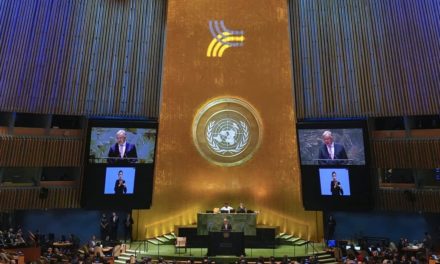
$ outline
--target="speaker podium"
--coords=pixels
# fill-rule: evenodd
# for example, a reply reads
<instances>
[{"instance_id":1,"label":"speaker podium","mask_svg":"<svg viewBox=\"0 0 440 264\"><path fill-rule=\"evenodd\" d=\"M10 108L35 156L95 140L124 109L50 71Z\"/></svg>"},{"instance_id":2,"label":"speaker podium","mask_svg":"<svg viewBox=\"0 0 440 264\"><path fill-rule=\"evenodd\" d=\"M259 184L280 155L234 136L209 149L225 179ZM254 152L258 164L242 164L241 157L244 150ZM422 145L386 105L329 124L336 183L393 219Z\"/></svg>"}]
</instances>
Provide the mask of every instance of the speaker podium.
<instances>
[{"instance_id":1,"label":"speaker podium","mask_svg":"<svg viewBox=\"0 0 440 264\"><path fill-rule=\"evenodd\" d=\"M207 256L228 255L233 255L238 256L245 255L244 232L236 232L224 231L222 232L209 232L208 239L208 249Z\"/></svg>"}]
</instances>

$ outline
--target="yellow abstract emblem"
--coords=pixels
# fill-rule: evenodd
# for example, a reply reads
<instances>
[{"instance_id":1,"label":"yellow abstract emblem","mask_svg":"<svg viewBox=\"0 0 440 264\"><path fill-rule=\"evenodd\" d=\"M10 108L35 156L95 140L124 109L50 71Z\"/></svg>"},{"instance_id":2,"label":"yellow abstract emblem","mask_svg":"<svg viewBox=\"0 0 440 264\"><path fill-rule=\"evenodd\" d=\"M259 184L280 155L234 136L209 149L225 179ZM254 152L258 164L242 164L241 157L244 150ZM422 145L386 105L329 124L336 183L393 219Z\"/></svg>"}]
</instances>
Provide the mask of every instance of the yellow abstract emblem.
<instances>
[{"instance_id":1,"label":"yellow abstract emblem","mask_svg":"<svg viewBox=\"0 0 440 264\"><path fill-rule=\"evenodd\" d=\"M225 50L231 47L239 47L243 46L243 43L245 39L243 31L236 31L227 29L224 25L224 20L220 21L209 21L209 26L211 34L213 38L208 47L207 52L207 57L222 57Z\"/></svg>"}]
</instances>

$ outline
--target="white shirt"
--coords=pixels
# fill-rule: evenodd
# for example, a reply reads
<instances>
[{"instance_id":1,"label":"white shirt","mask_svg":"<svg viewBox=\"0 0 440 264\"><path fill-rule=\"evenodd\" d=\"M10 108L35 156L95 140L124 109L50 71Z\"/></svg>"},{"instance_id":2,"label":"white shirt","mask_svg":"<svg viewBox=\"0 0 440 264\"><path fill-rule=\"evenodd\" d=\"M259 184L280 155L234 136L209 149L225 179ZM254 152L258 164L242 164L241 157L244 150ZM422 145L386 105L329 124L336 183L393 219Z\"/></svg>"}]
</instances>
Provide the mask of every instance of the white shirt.
<instances>
[{"instance_id":1,"label":"white shirt","mask_svg":"<svg viewBox=\"0 0 440 264\"><path fill-rule=\"evenodd\" d=\"M329 145L327 145L327 149L330 157L332 159L334 159L334 142L333 142Z\"/></svg>"},{"instance_id":2,"label":"white shirt","mask_svg":"<svg viewBox=\"0 0 440 264\"><path fill-rule=\"evenodd\" d=\"M222 210L227 211L230 213L231 210L233 210L233 207L232 207L228 205L229 206L222 206L224 207L220 208L221 212Z\"/></svg>"},{"instance_id":3,"label":"white shirt","mask_svg":"<svg viewBox=\"0 0 440 264\"><path fill-rule=\"evenodd\" d=\"M119 147L120 157L123 158L125 153L126 146L126 142L125 141L122 145L118 145Z\"/></svg>"}]
</instances>

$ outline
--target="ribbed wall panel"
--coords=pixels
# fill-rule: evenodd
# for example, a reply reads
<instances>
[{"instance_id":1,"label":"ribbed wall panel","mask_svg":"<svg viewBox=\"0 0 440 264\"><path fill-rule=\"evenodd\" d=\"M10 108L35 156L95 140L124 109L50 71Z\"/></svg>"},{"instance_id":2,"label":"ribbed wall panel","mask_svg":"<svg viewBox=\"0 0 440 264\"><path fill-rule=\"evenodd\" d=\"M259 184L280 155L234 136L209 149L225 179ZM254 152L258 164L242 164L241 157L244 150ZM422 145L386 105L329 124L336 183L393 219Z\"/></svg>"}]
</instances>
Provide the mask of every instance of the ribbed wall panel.
<instances>
[{"instance_id":1,"label":"ribbed wall panel","mask_svg":"<svg viewBox=\"0 0 440 264\"><path fill-rule=\"evenodd\" d=\"M5 0L0 2L0 111L82 115L135 116L157 118L159 112L162 51L164 36L166 0L130 0L126 1L108 0L89 1L85 0Z\"/></svg>"},{"instance_id":2,"label":"ribbed wall panel","mask_svg":"<svg viewBox=\"0 0 440 264\"><path fill-rule=\"evenodd\" d=\"M0 210L10 210L17 209L15 210L30 209L44 209L67 208L80 208L80 193L79 188L49 188L47 198L43 199L39 198L40 191L40 187L31 187L29 188L2 188L0 192Z\"/></svg>"},{"instance_id":3,"label":"ribbed wall panel","mask_svg":"<svg viewBox=\"0 0 440 264\"><path fill-rule=\"evenodd\" d=\"M422 189L410 190L388 189L380 189L375 191L375 209L382 211L409 212L421 212L440 213L440 203L438 202L440 199L440 193L436 190L430 190Z\"/></svg>"},{"instance_id":4,"label":"ribbed wall panel","mask_svg":"<svg viewBox=\"0 0 440 264\"><path fill-rule=\"evenodd\" d=\"M365 116L371 117L438 114L440 103L440 30L440 5L438 0L398 0L394 1L372 0L289 0L292 36L294 79L297 118L342 117Z\"/></svg>"},{"instance_id":5,"label":"ribbed wall panel","mask_svg":"<svg viewBox=\"0 0 440 264\"><path fill-rule=\"evenodd\" d=\"M5 167L77 167L82 165L83 147L84 143L82 139L72 139L40 137L22 137L0 136L0 166Z\"/></svg>"},{"instance_id":6,"label":"ribbed wall panel","mask_svg":"<svg viewBox=\"0 0 440 264\"><path fill-rule=\"evenodd\" d=\"M430 169L440 167L440 141L436 139L386 139L382 140L374 140L370 143L372 147L371 154L373 161L373 166L377 168L413 168L424 169L422 168Z\"/></svg>"}]
</instances>

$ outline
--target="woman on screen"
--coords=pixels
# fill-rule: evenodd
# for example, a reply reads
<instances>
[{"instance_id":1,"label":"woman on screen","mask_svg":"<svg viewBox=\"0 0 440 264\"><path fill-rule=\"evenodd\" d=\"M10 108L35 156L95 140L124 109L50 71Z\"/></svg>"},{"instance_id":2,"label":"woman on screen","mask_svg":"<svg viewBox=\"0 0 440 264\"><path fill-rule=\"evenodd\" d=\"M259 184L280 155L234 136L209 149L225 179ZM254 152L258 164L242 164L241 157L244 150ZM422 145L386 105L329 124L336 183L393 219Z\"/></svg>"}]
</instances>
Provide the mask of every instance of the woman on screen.
<instances>
[{"instance_id":1,"label":"woman on screen","mask_svg":"<svg viewBox=\"0 0 440 264\"><path fill-rule=\"evenodd\" d=\"M330 189L333 196L338 196L343 195L343 189L340 182L337 180L337 176L335 171L333 171L332 174L332 181L330 183Z\"/></svg>"},{"instance_id":2,"label":"woman on screen","mask_svg":"<svg viewBox=\"0 0 440 264\"><path fill-rule=\"evenodd\" d=\"M114 190L116 195L120 195L128 193L127 192L127 187L124 179L123 178L123 172L121 169L118 173L118 179L116 180Z\"/></svg>"}]
</instances>

